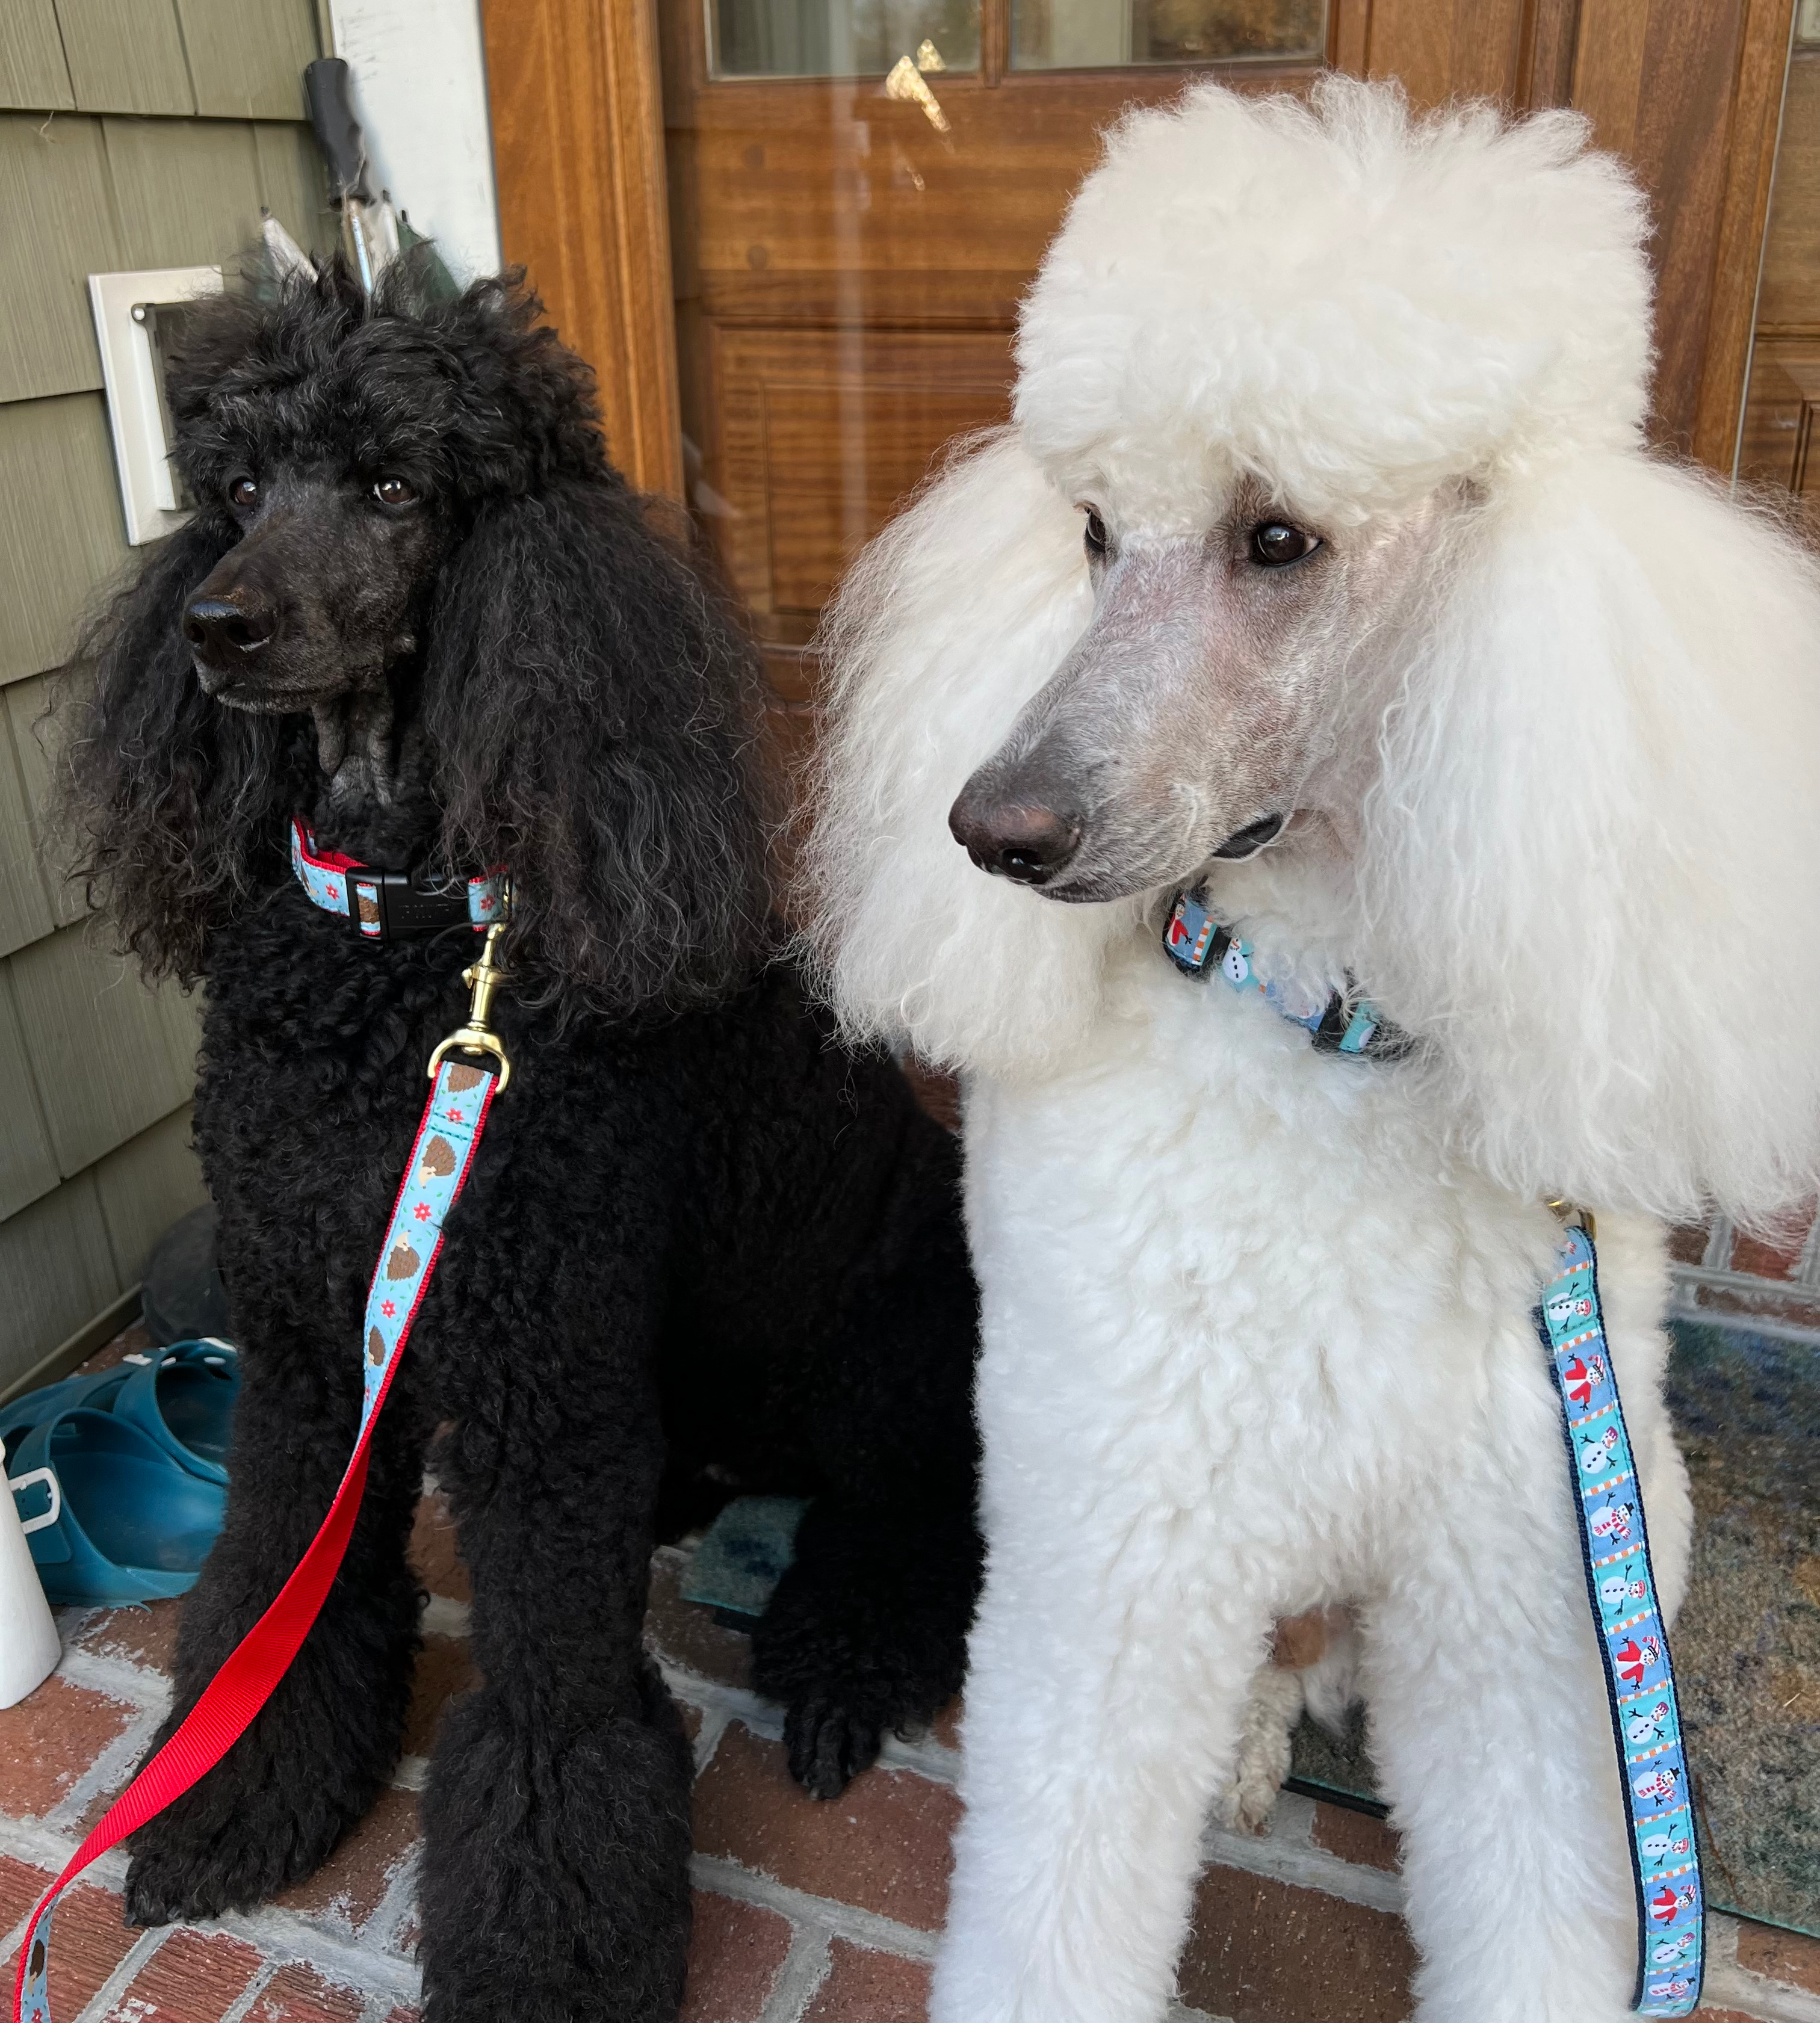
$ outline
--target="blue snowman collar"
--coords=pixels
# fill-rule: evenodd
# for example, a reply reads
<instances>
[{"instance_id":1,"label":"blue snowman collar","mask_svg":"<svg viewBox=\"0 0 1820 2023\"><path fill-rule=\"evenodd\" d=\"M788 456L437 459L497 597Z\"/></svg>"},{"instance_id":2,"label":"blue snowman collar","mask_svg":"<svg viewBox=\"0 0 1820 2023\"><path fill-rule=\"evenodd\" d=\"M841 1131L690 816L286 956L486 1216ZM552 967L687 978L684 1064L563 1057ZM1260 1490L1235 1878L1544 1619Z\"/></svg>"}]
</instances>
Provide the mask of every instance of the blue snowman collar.
<instances>
[{"instance_id":1,"label":"blue snowman collar","mask_svg":"<svg viewBox=\"0 0 1820 2023\"><path fill-rule=\"evenodd\" d=\"M1254 946L1214 913L1202 885L1178 893L1163 927L1163 949L1179 971L1196 979L1216 972L1236 993L1262 995L1280 1017L1308 1030L1316 1050L1359 1058L1394 1059L1411 1052L1413 1038L1386 1020L1351 983L1320 998L1292 982L1259 978L1253 964Z\"/></svg>"}]
</instances>

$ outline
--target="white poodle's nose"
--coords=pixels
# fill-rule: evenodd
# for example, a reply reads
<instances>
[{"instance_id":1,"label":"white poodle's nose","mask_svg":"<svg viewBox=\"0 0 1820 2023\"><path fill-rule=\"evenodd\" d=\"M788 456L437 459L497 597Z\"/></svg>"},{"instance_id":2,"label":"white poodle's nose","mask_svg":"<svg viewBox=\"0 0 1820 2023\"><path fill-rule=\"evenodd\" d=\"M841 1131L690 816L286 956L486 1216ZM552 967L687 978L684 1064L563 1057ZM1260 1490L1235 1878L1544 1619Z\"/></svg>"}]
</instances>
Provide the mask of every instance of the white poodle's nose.
<instances>
[{"instance_id":1,"label":"white poodle's nose","mask_svg":"<svg viewBox=\"0 0 1820 2023\"><path fill-rule=\"evenodd\" d=\"M1028 884L1042 885L1065 867L1077 851L1081 840L1081 829L1053 808L1039 804L1002 799L976 793L971 783L954 804L948 818L950 831L980 869Z\"/></svg>"}]
</instances>

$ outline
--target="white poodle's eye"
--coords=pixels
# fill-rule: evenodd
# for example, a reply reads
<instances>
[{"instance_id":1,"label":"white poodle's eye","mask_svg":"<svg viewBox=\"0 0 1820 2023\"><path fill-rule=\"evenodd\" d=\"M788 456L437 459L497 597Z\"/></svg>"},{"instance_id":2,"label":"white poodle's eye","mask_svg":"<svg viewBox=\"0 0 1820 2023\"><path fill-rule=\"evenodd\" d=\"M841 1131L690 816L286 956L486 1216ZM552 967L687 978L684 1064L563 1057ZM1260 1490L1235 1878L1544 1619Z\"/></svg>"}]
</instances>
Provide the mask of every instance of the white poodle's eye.
<instances>
[{"instance_id":1,"label":"white poodle's eye","mask_svg":"<svg viewBox=\"0 0 1820 2023\"><path fill-rule=\"evenodd\" d=\"M379 477L372 486L373 496L382 504L394 508L408 507L418 502L419 492L408 481L395 474L386 474Z\"/></svg>"},{"instance_id":2,"label":"white poodle's eye","mask_svg":"<svg viewBox=\"0 0 1820 2023\"><path fill-rule=\"evenodd\" d=\"M1085 507L1084 547L1089 561L1103 559L1109 551L1109 537L1104 520L1097 509L1090 505Z\"/></svg>"},{"instance_id":3,"label":"white poodle's eye","mask_svg":"<svg viewBox=\"0 0 1820 2023\"><path fill-rule=\"evenodd\" d=\"M1273 521L1260 524L1251 531L1249 543L1251 558L1261 567L1280 568L1304 559L1321 546L1320 538L1285 522Z\"/></svg>"},{"instance_id":4,"label":"white poodle's eye","mask_svg":"<svg viewBox=\"0 0 1820 2023\"><path fill-rule=\"evenodd\" d=\"M242 474L230 481L226 488L226 497L230 507L237 510L249 510L258 502L259 489L256 480L249 475Z\"/></svg>"}]
</instances>

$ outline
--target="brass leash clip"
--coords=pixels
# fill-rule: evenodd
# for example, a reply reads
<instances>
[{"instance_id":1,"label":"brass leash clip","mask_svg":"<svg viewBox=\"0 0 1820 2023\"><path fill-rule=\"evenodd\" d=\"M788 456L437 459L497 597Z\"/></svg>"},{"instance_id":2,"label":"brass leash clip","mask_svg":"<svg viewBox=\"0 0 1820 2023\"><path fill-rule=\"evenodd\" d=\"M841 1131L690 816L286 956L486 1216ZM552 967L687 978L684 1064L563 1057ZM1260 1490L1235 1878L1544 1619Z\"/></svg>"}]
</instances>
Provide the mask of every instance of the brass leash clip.
<instances>
[{"instance_id":1,"label":"brass leash clip","mask_svg":"<svg viewBox=\"0 0 1820 2023\"><path fill-rule=\"evenodd\" d=\"M1555 1198L1548 1200L1546 1205L1565 1227L1578 1226L1583 1229L1589 1242L1596 1242L1596 1222L1593 1213L1564 1198Z\"/></svg>"},{"instance_id":2,"label":"brass leash clip","mask_svg":"<svg viewBox=\"0 0 1820 2023\"><path fill-rule=\"evenodd\" d=\"M491 1030L488 1022L493 997L508 972L494 960L495 942L504 929L504 922L496 922L487 927L485 943L478 962L463 970L463 981L472 989L473 997L467 1021L437 1045L430 1059L427 1074L433 1081L445 1055L456 1049L469 1055L492 1055L499 1063L498 1089L503 1092L510 1081L511 1063L500 1039Z\"/></svg>"}]
</instances>

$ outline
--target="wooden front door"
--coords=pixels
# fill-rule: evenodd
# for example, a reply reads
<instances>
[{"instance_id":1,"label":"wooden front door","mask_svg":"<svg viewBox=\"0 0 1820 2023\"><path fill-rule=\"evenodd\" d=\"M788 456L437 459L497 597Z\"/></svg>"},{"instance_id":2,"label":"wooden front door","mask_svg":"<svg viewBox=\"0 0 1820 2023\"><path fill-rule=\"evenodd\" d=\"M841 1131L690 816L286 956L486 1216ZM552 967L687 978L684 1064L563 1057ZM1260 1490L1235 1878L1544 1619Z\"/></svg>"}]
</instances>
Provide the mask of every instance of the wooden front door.
<instances>
[{"instance_id":1,"label":"wooden front door","mask_svg":"<svg viewBox=\"0 0 1820 2023\"><path fill-rule=\"evenodd\" d=\"M1653 426L1658 441L1730 473L1734 459L1794 0L483 0L504 246L528 265L559 328L598 368L613 452L637 483L686 496L747 606L785 708L804 707L813 673L802 649L842 569L953 437L1004 417L1016 305L1105 126L1125 105L1168 98L1192 77L1214 75L1243 88L1305 90L1323 65L1402 82L1415 105L1485 96L1517 109L1573 104L1639 172L1653 204L1660 347Z\"/></svg>"},{"instance_id":2,"label":"wooden front door","mask_svg":"<svg viewBox=\"0 0 1820 2023\"><path fill-rule=\"evenodd\" d=\"M1170 98L1195 76L1216 75L1243 89L1304 90L1324 66L1401 79L1417 104L1485 94L1518 106L1581 102L1656 186L1665 300L1657 423L1665 440L1697 448L1703 381L1718 367L1734 426L1751 279L1747 254L1734 276L1735 314L1716 317L1728 146L1760 144L1763 108L1738 104L1749 79L1750 0L1668 9L1632 0L657 0L685 491L760 636L779 697L800 707L813 687L804 648L844 567L955 437L1005 419L1016 305L1105 127L1125 106ZM1758 35L1786 38L1786 3L1756 9ZM1729 453L1723 430L1710 431L1714 461Z\"/></svg>"},{"instance_id":3,"label":"wooden front door","mask_svg":"<svg viewBox=\"0 0 1820 2023\"><path fill-rule=\"evenodd\" d=\"M806 701L811 682L801 651L846 564L955 437L1005 419L1016 306L1106 125L1126 104L1173 97L1185 81L1185 58L1259 87L1304 86L1329 53L1325 0L661 0L662 57L682 433L689 494L764 643L775 686L790 702Z\"/></svg>"}]
</instances>

